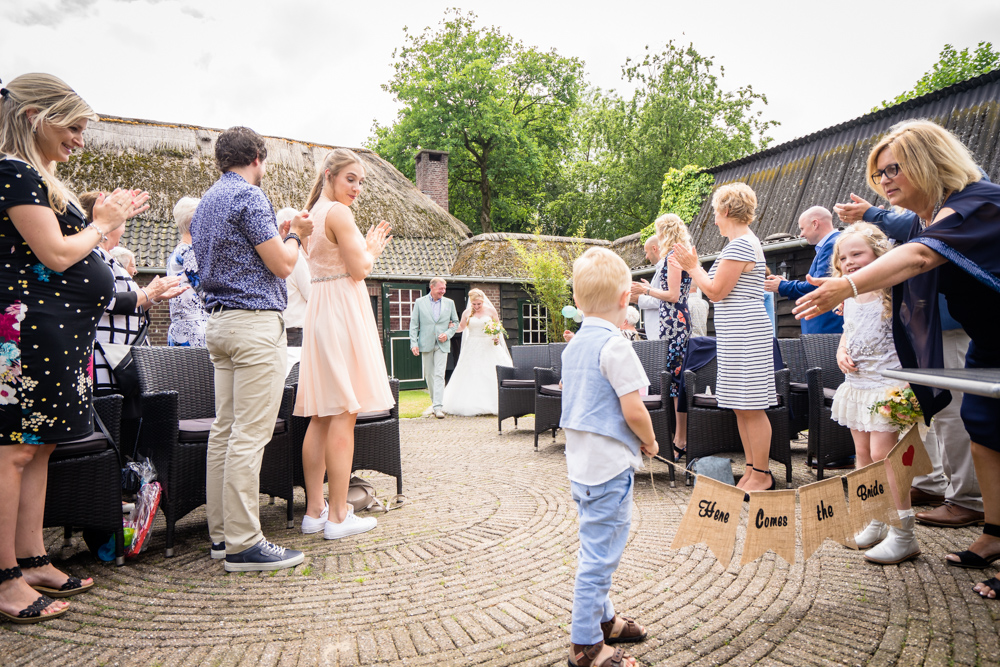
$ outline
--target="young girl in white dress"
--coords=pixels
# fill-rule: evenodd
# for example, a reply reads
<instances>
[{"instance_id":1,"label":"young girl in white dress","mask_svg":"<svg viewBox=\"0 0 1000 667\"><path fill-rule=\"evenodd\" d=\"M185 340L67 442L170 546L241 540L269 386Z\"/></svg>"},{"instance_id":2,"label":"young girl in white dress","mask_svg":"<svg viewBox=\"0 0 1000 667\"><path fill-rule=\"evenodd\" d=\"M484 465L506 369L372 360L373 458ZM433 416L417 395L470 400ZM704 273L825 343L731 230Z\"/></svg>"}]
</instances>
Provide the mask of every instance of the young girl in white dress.
<instances>
[{"instance_id":1,"label":"young girl in white dress","mask_svg":"<svg viewBox=\"0 0 1000 667\"><path fill-rule=\"evenodd\" d=\"M899 382L882 376L881 371L900 366L893 342L891 318L892 310L890 292L886 289L857 295L844 301L844 331L837 352L837 364L845 374L845 381L838 389L832 402L832 419L851 429L856 451L856 466L860 468L885 458L897 441L898 429L884 417L870 410L875 403L885 399L887 391L901 386ZM858 549L867 549L865 556L868 561L883 564L894 564L913 558L921 552L914 536L915 517L910 505L908 493L903 493L904 503L896 502L902 528L890 527L880 521L872 521L855 539ZM833 253L833 276L847 277L887 252L891 246L883 232L873 225L861 222L849 226L838 238ZM893 473L887 468L888 482L893 492L892 497L897 498Z\"/></svg>"},{"instance_id":2,"label":"young girl in white dress","mask_svg":"<svg viewBox=\"0 0 1000 667\"><path fill-rule=\"evenodd\" d=\"M464 312L456 332L463 332L461 352L458 361L444 392L443 409L445 413L462 416L471 416L485 414L498 414L498 392L496 370L496 365L513 366L503 334L495 337L486 334L485 328L489 322L499 322L499 314L483 291L473 288L469 293L469 304Z\"/></svg>"}]
</instances>

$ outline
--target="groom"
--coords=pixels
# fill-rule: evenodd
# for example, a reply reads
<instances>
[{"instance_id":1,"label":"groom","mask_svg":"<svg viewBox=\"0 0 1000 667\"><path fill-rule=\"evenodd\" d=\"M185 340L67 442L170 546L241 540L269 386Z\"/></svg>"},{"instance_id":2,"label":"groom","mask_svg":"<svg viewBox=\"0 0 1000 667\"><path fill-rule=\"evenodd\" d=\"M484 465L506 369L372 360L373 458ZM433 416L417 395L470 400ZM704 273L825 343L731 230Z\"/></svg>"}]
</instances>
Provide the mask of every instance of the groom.
<instances>
[{"instance_id":1,"label":"groom","mask_svg":"<svg viewBox=\"0 0 1000 667\"><path fill-rule=\"evenodd\" d=\"M450 340L454 334L459 321L454 301L443 296L446 290L446 281L442 278L437 277L430 280L430 293L414 301L410 322L409 335L413 356L422 356L423 375L426 380L432 403L432 409L436 418L444 419L443 400L447 359L450 349Z\"/></svg>"}]
</instances>

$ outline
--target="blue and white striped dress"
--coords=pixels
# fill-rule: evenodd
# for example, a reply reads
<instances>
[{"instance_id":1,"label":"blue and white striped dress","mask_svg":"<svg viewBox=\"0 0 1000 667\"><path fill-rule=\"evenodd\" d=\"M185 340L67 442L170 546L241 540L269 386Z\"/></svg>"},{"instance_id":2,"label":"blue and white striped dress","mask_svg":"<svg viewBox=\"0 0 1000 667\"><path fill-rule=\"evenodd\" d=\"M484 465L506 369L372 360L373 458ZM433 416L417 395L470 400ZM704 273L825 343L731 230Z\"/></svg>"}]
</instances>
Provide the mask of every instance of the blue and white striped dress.
<instances>
[{"instance_id":1,"label":"blue and white striped dress","mask_svg":"<svg viewBox=\"0 0 1000 667\"><path fill-rule=\"evenodd\" d=\"M744 410L764 409L777 403L773 367L773 331L763 302L764 292L765 262L760 242L753 233L748 233L728 243L710 270L709 275L713 280L720 260L732 260L742 262L755 262L754 270L742 274L730 293L715 305L715 325L717 334L718 372L716 391L719 407Z\"/></svg>"}]
</instances>

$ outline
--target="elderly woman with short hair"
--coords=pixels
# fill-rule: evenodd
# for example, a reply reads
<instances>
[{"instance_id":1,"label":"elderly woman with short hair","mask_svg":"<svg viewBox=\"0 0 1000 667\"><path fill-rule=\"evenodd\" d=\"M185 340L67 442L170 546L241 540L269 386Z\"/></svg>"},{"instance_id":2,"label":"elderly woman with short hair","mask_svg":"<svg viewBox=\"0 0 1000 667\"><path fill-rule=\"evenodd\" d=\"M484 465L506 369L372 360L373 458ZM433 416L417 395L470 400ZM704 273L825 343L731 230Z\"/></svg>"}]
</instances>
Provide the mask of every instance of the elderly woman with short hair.
<instances>
[{"instance_id":1,"label":"elderly woman with short hair","mask_svg":"<svg viewBox=\"0 0 1000 667\"><path fill-rule=\"evenodd\" d=\"M167 268L167 275L180 277L180 285L186 285L191 288L170 302L171 323L168 329L168 346L206 347L205 333L209 313L205 310L199 288L198 265L192 245L190 222L201 199L189 197L183 197L174 205L173 214L181 239L168 259Z\"/></svg>"},{"instance_id":2,"label":"elderly woman with short hair","mask_svg":"<svg viewBox=\"0 0 1000 667\"><path fill-rule=\"evenodd\" d=\"M718 372L716 391L719 407L733 409L736 416L749 474L744 474L737 486L747 491L771 490L776 485L769 469L769 455L772 430L765 409L777 403L773 369L773 332L764 305L764 256L760 241L748 228L755 218L757 199L753 190L742 182L722 185L713 196L712 203L719 232L730 240L708 272L701 267L696 250L677 242L669 261L691 274L693 281L715 305L715 323L717 332Z\"/></svg>"},{"instance_id":3,"label":"elderly woman with short hair","mask_svg":"<svg viewBox=\"0 0 1000 667\"><path fill-rule=\"evenodd\" d=\"M1000 368L1000 348L996 343L996 315L1000 308L1000 185L986 182L967 148L952 134L932 121L920 120L899 123L873 147L866 167L872 189L894 205L915 212L921 219L913 225L909 241L846 277L810 279L819 288L798 300L794 311L799 318L813 318L835 307L849 296L893 286L893 334L897 353L904 367L936 368L942 365L942 345L937 293L945 294L950 312L972 339L966 357L966 368ZM1000 400L964 393L961 415L972 442L972 455L983 498L986 525L983 534L967 550L947 555L947 564L969 568L985 568L1000 558L1000 414ZM926 417L930 417L946 405L941 392L914 385ZM995 576L973 587L981 596L994 599L1000 591L1000 580Z\"/></svg>"}]
</instances>

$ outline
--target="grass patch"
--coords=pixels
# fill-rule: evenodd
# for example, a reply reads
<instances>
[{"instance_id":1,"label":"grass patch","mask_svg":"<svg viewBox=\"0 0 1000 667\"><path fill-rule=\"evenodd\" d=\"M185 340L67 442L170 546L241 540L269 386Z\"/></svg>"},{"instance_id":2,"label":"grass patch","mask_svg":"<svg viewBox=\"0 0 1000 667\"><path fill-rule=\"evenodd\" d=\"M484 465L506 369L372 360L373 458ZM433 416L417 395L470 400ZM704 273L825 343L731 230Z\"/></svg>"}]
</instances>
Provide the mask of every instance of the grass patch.
<instances>
[{"instance_id":1,"label":"grass patch","mask_svg":"<svg viewBox=\"0 0 1000 667\"><path fill-rule=\"evenodd\" d=\"M423 389L414 390L401 391L399 395L399 416L402 418L416 418L421 417L424 410L431 406L431 401L429 393Z\"/></svg>"}]
</instances>

